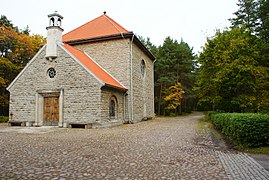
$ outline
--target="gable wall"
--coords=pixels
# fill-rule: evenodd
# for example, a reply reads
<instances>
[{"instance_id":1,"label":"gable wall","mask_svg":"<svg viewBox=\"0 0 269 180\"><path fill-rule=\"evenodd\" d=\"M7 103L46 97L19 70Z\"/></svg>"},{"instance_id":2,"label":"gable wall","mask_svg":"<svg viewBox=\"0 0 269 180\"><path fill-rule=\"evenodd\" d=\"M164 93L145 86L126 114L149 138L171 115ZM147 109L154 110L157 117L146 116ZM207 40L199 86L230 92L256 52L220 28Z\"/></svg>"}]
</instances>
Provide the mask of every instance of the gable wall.
<instances>
[{"instance_id":1,"label":"gable wall","mask_svg":"<svg viewBox=\"0 0 269 180\"><path fill-rule=\"evenodd\" d=\"M48 91L58 89L63 89L63 116L64 122L85 121L100 121L101 113L100 105L101 95L100 83L98 83L96 79L70 57L65 51L58 47L58 58L51 62L45 59L45 49L41 53L16 81L10 90L10 110L13 114L13 120L20 121L34 121L36 116L36 96L38 91ZM47 70L51 67L55 68L56 72L55 78L51 79L48 77Z\"/></svg>"}]
</instances>

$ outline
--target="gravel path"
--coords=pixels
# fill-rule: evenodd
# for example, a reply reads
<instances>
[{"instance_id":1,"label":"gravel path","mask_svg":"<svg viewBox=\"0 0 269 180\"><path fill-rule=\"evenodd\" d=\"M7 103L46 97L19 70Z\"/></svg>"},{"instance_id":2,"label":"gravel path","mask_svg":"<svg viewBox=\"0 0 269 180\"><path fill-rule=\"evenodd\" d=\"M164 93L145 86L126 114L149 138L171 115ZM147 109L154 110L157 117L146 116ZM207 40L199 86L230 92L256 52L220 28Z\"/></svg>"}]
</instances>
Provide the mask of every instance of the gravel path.
<instances>
[{"instance_id":1,"label":"gravel path","mask_svg":"<svg viewBox=\"0 0 269 180\"><path fill-rule=\"evenodd\" d=\"M202 118L202 113L193 113L192 115L184 117L168 118L158 118L153 120L130 125L124 125L112 128L96 129L70 129L50 127L12 127L0 126L0 151L2 155L0 157L0 179L269 179L269 173L253 159L246 154L229 151L217 145L213 141L208 129L201 129L198 120Z\"/></svg>"}]
</instances>

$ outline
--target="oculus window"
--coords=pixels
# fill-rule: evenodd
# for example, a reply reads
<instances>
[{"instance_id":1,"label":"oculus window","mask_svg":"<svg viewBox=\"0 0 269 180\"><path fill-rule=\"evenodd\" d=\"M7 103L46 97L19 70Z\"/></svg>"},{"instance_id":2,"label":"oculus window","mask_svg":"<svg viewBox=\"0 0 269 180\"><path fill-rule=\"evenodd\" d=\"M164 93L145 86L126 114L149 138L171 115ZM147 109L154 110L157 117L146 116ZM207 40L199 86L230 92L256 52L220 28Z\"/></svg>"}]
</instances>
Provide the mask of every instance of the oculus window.
<instances>
[{"instance_id":1,"label":"oculus window","mask_svg":"<svg viewBox=\"0 0 269 180\"><path fill-rule=\"evenodd\" d=\"M49 77L50 78L54 78L56 75L56 70L53 68L49 68L47 72L47 73Z\"/></svg>"}]
</instances>

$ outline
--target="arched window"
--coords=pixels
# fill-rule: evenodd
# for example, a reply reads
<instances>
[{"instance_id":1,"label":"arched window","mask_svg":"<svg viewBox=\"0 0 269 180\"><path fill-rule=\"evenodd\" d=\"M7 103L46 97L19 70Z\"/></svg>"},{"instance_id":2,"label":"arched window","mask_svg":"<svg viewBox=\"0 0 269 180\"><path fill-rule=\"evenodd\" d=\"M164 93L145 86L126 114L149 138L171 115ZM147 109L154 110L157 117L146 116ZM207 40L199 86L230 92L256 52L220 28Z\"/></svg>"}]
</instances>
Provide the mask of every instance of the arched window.
<instances>
[{"instance_id":1,"label":"arched window","mask_svg":"<svg viewBox=\"0 0 269 180\"><path fill-rule=\"evenodd\" d=\"M57 26L60 26L61 28L61 19L59 18L57 22Z\"/></svg>"},{"instance_id":2,"label":"arched window","mask_svg":"<svg viewBox=\"0 0 269 180\"><path fill-rule=\"evenodd\" d=\"M54 26L54 18L52 18L54 17L50 18L50 26Z\"/></svg>"},{"instance_id":3,"label":"arched window","mask_svg":"<svg viewBox=\"0 0 269 180\"><path fill-rule=\"evenodd\" d=\"M143 78L145 75L145 62L142 58L140 66L141 70L141 74Z\"/></svg>"},{"instance_id":4,"label":"arched window","mask_svg":"<svg viewBox=\"0 0 269 180\"><path fill-rule=\"evenodd\" d=\"M109 117L113 119L114 117L115 119L116 112L115 114L116 108L116 104L114 99L112 99L110 100L109 109Z\"/></svg>"}]
</instances>

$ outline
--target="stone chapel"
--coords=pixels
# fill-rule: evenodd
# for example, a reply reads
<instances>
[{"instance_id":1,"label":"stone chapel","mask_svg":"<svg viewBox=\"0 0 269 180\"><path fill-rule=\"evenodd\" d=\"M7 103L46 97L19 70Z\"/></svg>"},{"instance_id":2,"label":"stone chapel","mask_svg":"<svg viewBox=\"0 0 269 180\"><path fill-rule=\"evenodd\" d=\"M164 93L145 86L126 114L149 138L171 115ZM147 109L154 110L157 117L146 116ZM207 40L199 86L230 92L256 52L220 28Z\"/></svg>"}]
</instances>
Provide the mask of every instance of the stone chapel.
<instances>
[{"instance_id":1,"label":"stone chapel","mask_svg":"<svg viewBox=\"0 0 269 180\"><path fill-rule=\"evenodd\" d=\"M16 125L33 126L45 126L49 125L63 127L71 127L82 126L86 128L105 127L126 123L134 123L154 117L154 76L153 65L155 58L151 52L146 48L132 31L128 31L116 22L105 13L89 22L63 35L62 23L63 17L56 12L48 15L49 21L49 25L47 28L47 42L31 60L7 88L10 93L10 124Z\"/></svg>"}]
</instances>

